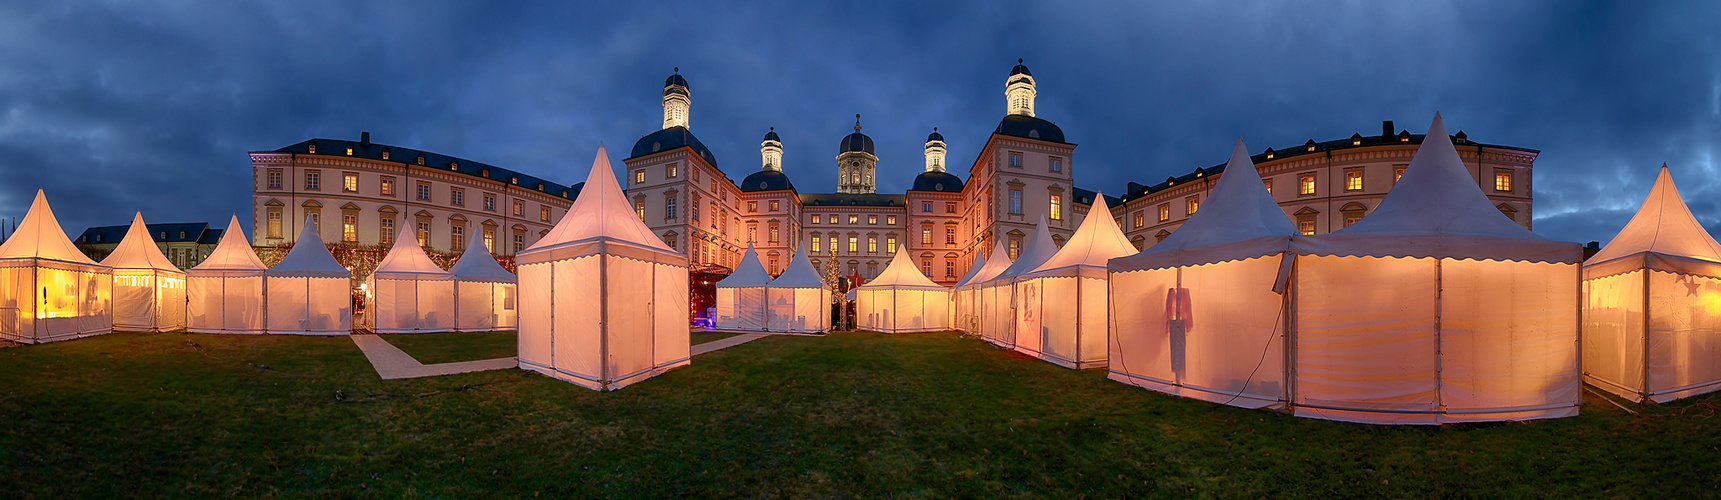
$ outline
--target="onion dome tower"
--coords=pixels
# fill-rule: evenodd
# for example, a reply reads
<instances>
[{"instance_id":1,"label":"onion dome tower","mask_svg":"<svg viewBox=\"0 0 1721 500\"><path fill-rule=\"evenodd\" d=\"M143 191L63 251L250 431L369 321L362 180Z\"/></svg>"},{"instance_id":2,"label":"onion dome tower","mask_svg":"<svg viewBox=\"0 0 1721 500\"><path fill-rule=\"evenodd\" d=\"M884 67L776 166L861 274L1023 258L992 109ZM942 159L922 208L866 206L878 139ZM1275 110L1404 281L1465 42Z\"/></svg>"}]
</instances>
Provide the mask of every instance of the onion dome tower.
<instances>
[{"instance_id":1,"label":"onion dome tower","mask_svg":"<svg viewBox=\"0 0 1721 500\"><path fill-rule=\"evenodd\" d=\"M1006 95L1007 101L1007 114L1033 117L1036 96L1035 81L1029 69L1023 64L1023 60L1019 58L1018 65L1014 66L1007 79Z\"/></svg>"},{"instance_id":2,"label":"onion dome tower","mask_svg":"<svg viewBox=\"0 0 1721 500\"><path fill-rule=\"evenodd\" d=\"M836 158L838 162L838 193L847 194L874 194L876 190L875 174L878 158L875 153L873 140L861 132L860 115L856 114L855 132L845 137L839 144L839 152Z\"/></svg>"},{"instance_id":3,"label":"onion dome tower","mask_svg":"<svg viewBox=\"0 0 1721 500\"><path fill-rule=\"evenodd\" d=\"M934 128L933 132L928 135L925 145L925 171L921 174L917 175L910 190L915 191L926 191L959 192L963 187L963 181L955 175L946 172L944 161L947 151L943 136Z\"/></svg>"},{"instance_id":4,"label":"onion dome tower","mask_svg":"<svg viewBox=\"0 0 1721 500\"><path fill-rule=\"evenodd\" d=\"M679 73L678 66L672 75L666 79L663 91L663 129L675 127L689 127L689 112L691 103L690 92L687 82Z\"/></svg>"},{"instance_id":5,"label":"onion dome tower","mask_svg":"<svg viewBox=\"0 0 1721 500\"><path fill-rule=\"evenodd\" d=\"M782 172L782 143L773 126L762 139L761 145L762 169L746 177L738 186L744 192L766 191L773 190L795 190L787 175Z\"/></svg>"}]
</instances>

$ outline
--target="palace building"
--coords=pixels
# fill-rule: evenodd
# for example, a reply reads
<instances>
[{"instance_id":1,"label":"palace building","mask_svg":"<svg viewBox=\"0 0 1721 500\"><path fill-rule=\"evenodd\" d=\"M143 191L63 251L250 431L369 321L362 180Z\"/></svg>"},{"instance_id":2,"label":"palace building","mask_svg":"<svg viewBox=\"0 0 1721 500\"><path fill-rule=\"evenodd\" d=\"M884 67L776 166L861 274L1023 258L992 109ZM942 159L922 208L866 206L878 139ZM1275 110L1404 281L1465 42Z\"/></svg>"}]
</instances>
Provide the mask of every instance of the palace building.
<instances>
[{"instance_id":1,"label":"palace building","mask_svg":"<svg viewBox=\"0 0 1721 500\"><path fill-rule=\"evenodd\" d=\"M1075 143L1036 110L1037 80L1020 59L1004 79L1005 112L985 143L971 153L965 178L948 170L951 148L936 127L930 127L917 174L905 194L877 193L878 175L903 175L899 159L879 157L857 114L852 133L840 138L833 156L836 193L799 192L789 175L812 175L833 165L784 165L783 151L796 146L771 127L760 140L758 166L736 171L739 179L719 167L719 158L691 132L693 93L686 78L677 72L666 79L661 92L662 128L639 138L624 161L623 188L638 216L671 247L688 255L696 271L727 275L751 241L770 274L779 274L797 250L805 247L813 264L822 270L834 262L841 275L877 276L902 244L928 278L945 285L954 284L972 261L998 239L1015 255L1043 216L1055 243L1061 246L1087 214L1097 193L1075 186ZM313 139L269 152L254 152L253 243L263 247L290 243L305 216L339 218L319 226L326 242L390 243L400 224L410 224L426 247L458 252L471 231L481 231L494 254L507 257L531 245L564 214L582 186L566 186L478 162L370 142L367 132L357 141ZM1388 120L1379 134L1263 151L1252 159L1275 199L1304 234L1322 234L1340 229L1366 216L1383 199L1414 154L1424 136L1397 131ZM1201 206L1224 167L1221 163L1150 185L1130 182L1105 199L1111 215L1137 248L1146 248L1168 236ZM1538 150L1471 142L1461 130L1452 139L1478 183L1502 212L1529 229L1532 215L1531 172Z\"/></svg>"}]
</instances>

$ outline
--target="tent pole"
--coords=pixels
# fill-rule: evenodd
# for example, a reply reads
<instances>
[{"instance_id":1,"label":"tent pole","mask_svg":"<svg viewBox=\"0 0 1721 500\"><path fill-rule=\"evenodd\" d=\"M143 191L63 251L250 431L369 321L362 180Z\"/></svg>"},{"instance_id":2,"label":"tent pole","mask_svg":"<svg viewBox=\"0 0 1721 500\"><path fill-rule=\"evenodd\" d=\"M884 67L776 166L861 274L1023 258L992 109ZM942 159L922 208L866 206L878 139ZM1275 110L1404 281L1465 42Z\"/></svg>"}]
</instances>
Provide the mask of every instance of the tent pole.
<instances>
[{"instance_id":1,"label":"tent pole","mask_svg":"<svg viewBox=\"0 0 1721 500\"><path fill-rule=\"evenodd\" d=\"M1434 328L1436 353L1435 360L1436 364L1435 371L1435 401L1437 408L1444 408L1443 401L1443 368L1444 362L1442 330L1443 294L1443 270L1441 258L1434 258L1436 283Z\"/></svg>"},{"instance_id":2,"label":"tent pole","mask_svg":"<svg viewBox=\"0 0 1721 500\"><path fill-rule=\"evenodd\" d=\"M1283 257L1292 259L1290 279L1287 280L1285 291L1281 298L1283 315L1281 319L1283 325L1281 335L1284 360L1282 370L1282 396L1286 404L1286 409L1294 413L1294 401L1296 374L1295 368L1296 358L1296 339L1291 334L1296 327L1295 319L1296 315L1296 256L1287 254Z\"/></svg>"},{"instance_id":3,"label":"tent pole","mask_svg":"<svg viewBox=\"0 0 1721 500\"><path fill-rule=\"evenodd\" d=\"M1653 272L1646 268L1643 272L1643 304L1642 355L1640 360L1642 364L1642 379L1639 386L1639 402L1646 400L1651 392L1650 383L1650 340L1649 335L1651 330L1650 320L1651 322L1650 307L1651 281L1650 276Z\"/></svg>"},{"instance_id":4,"label":"tent pole","mask_svg":"<svg viewBox=\"0 0 1721 500\"><path fill-rule=\"evenodd\" d=\"M608 340L609 336L608 323L608 295L607 266L609 258L606 247L599 256L600 286L600 349L599 384L600 390L608 390L610 384Z\"/></svg>"}]
</instances>

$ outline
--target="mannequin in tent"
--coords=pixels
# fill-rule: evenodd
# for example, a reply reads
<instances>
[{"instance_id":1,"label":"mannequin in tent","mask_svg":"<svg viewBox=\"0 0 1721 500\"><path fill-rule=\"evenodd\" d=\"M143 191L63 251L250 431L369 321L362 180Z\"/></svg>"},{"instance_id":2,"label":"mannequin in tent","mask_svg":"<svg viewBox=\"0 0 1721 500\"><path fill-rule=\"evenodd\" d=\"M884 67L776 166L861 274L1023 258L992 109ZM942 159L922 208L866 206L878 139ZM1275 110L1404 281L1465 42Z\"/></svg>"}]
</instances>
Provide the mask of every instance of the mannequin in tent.
<instances>
[{"instance_id":1,"label":"mannequin in tent","mask_svg":"<svg viewBox=\"0 0 1721 500\"><path fill-rule=\"evenodd\" d=\"M264 274L268 270L253 249L237 219L233 215L215 250L198 265L187 271L187 331L194 333L216 333L261 334L266 332Z\"/></svg>"},{"instance_id":2,"label":"mannequin in tent","mask_svg":"<svg viewBox=\"0 0 1721 500\"><path fill-rule=\"evenodd\" d=\"M760 262L753 245L750 241L746 251L732 273L715 284L716 328L725 331L766 331L767 314L766 287L772 279Z\"/></svg>"},{"instance_id":3,"label":"mannequin in tent","mask_svg":"<svg viewBox=\"0 0 1721 500\"><path fill-rule=\"evenodd\" d=\"M1665 164L1638 212L1609 244L1583 264L1584 294L1583 364L1585 382L1634 401L1666 402L1721 389L1721 344L1716 341L1721 331L1721 313L1712 305L1721 302L1721 247L1694 217L1680 195Z\"/></svg>"},{"instance_id":4,"label":"mannequin in tent","mask_svg":"<svg viewBox=\"0 0 1721 500\"><path fill-rule=\"evenodd\" d=\"M186 319L186 273L170 262L151 237L140 213L137 213L122 241L102 263L114 269L114 327L124 330L160 332L184 328Z\"/></svg>"},{"instance_id":5,"label":"mannequin in tent","mask_svg":"<svg viewBox=\"0 0 1721 500\"><path fill-rule=\"evenodd\" d=\"M352 329L351 316L352 273L337 262L324 244L311 217L307 215L301 232L288 254L277 265L264 272L268 333L276 334L323 335L349 335Z\"/></svg>"},{"instance_id":6,"label":"mannequin in tent","mask_svg":"<svg viewBox=\"0 0 1721 500\"><path fill-rule=\"evenodd\" d=\"M423 250L408 227L403 226L390 251L368 279L368 288L375 298L364 316L376 333L415 333L448 331L454 328L455 303L455 276L436 265Z\"/></svg>"},{"instance_id":7,"label":"mannequin in tent","mask_svg":"<svg viewBox=\"0 0 1721 500\"><path fill-rule=\"evenodd\" d=\"M42 191L38 190L27 214L10 236L0 247L0 309L6 317L0 317L0 338L21 343L41 343L111 333L113 318L110 301L113 282L112 269L91 260L78 251L62 230Z\"/></svg>"},{"instance_id":8,"label":"mannequin in tent","mask_svg":"<svg viewBox=\"0 0 1721 500\"><path fill-rule=\"evenodd\" d=\"M1001 347L1018 348L1018 326L1023 319L1019 307L1023 298L1016 285L1022 275L1040 266L1057 253L1058 248L1052 239L1043 214L1019 256L1007 267L996 276L982 284L983 301L995 301L996 307L982 312L982 325L983 337L990 342ZM1035 334L1026 352L1039 352L1039 337ZM1038 332L1038 317L1030 317L1034 324L1031 331Z\"/></svg>"},{"instance_id":9,"label":"mannequin in tent","mask_svg":"<svg viewBox=\"0 0 1721 500\"><path fill-rule=\"evenodd\" d=\"M600 146L583 189L568 212L543 238L517 256L521 296L519 344L520 367L595 390L615 390L690 363L688 258L665 245L636 215L613 175L605 148Z\"/></svg>"},{"instance_id":10,"label":"mannequin in tent","mask_svg":"<svg viewBox=\"0 0 1721 500\"><path fill-rule=\"evenodd\" d=\"M1294 238L1290 249L1297 255L1294 276L1293 410L1299 416L1363 422L1422 424L1550 418L1576 415L1582 399L1578 347L1580 245L1541 238L1500 213L1482 192L1457 153L1438 114L1401 179L1370 215L1335 233Z\"/></svg>"},{"instance_id":11,"label":"mannequin in tent","mask_svg":"<svg viewBox=\"0 0 1721 500\"><path fill-rule=\"evenodd\" d=\"M1110 259L1135 253L1134 247L1109 215L1103 194L1096 193L1089 214L1098 214L1086 217L1068 242L1050 258L1032 271L1023 275L1018 287L1023 290L1021 305L1025 318L1039 318L1037 324L1025 321L1021 335L1035 338L1030 341L1017 340L1019 346L1041 346L1039 351L1024 351L1063 367L1082 369L1106 366L1107 361L1108 295L1109 276L1105 269Z\"/></svg>"},{"instance_id":12,"label":"mannequin in tent","mask_svg":"<svg viewBox=\"0 0 1721 500\"><path fill-rule=\"evenodd\" d=\"M481 232L475 232L459 259L449 270L456 282L456 331L489 331L512 330L517 328L518 322L516 277L501 266L483 243Z\"/></svg>"},{"instance_id":13,"label":"mannequin in tent","mask_svg":"<svg viewBox=\"0 0 1721 500\"><path fill-rule=\"evenodd\" d=\"M1286 286L1293 259L1287 250L1297 228L1274 201L1239 138L1227 164L1201 209L1167 238L1139 253L1110 260L1112 311L1109 378L1158 391L1246 408L1282 408L1286 403L1285 364Z\"/></svg>"}]
</instances>

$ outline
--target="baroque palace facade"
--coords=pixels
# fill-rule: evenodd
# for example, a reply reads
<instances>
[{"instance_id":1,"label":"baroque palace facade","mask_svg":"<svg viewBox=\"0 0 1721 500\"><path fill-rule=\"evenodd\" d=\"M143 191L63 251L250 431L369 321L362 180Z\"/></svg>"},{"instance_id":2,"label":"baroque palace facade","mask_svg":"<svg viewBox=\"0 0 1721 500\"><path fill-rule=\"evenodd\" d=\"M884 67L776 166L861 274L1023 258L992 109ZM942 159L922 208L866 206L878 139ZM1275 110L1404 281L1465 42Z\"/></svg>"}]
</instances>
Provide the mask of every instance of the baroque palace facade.
<instances>
[{"instance_id":1,"label":"baroque palace facade","mask_svg":"<svg viewBox=\"0 0 1721 500\"><path fill-rule=\"evenodd\" d=\"M969 164L967 180L947 171L948 146L935 127L925 141L922 168L905 194L876 193L880 160L857 115L853 133L841 138L835 153L837 193L802 193L791 182L782 160L784 143L773 128L761 140L759 167L737 181L718 166L718 158L690 131L691 90L684 76L673 74L663 84L663 127L638 139L625 161L624 190L639 217L670 246L688 255L696 270L727 275L752 241L761 263L775 276L803 246L820 269L834 260L843 275L877 276L902 244L929 278L949 286L999 238L1014 257L1043 216L1056 244L1062 245L1089 212L1096 192L1075 187L1075 147L1056 124L1036 116L1036 81L1026 65L1017 64L1005 79L1006 113ZM340 222L318 225L325 242L390 243L400 224L411 224L423 243L434 250L458 251L473 231L482 231L493 253L506 258L533 244L565 214L581 185L562 185L493 166L427 152L371 143L367 132L357 141L313 139L268 152L254 152L253 243L259 246L290 244L306 215ZM1385 121L1380 134L1266 150L1252 158L1275 199L1304 234L1324 234L1354 223L1378 206L1424 138L1395 128ZM1164 239L1198 209L1223 169L1223 163L1148 186L1132 182L1105 199L1114 220L1140 249ZM1530 229L1532 211L1531 174L1537 150L1471 142L1461 130L1452 140L1480 186L1503 213Z\"/></svg>"}]
</instances>

